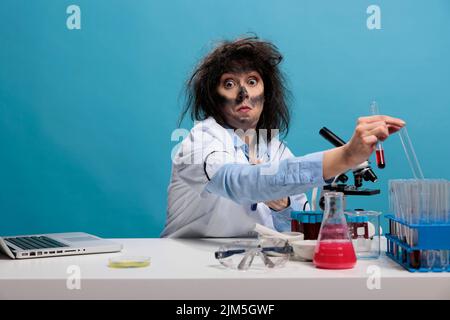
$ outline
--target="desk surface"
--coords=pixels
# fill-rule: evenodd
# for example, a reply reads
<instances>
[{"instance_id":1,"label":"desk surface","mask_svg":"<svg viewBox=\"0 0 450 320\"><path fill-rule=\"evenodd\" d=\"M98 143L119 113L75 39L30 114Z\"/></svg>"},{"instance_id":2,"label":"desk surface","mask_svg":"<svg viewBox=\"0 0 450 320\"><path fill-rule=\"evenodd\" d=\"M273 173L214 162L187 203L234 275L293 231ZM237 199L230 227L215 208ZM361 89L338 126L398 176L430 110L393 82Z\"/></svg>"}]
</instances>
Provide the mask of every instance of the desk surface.
<instances>
[{"instance_id":1,"label":"desk surface","mask_svg":"<svg viewBox=\"0 0 450 320\"><path fill-rule=\"evenodd\" d=\"M12 260L0 254L0 299L420 299L450 299L450 273L410 273L399 266L383 254L378 260L359 261L353 270L321 270L314 267L312 263L289 261L285 267L277 269L240 271L227 269L219 264L212 254L220 245L230 239L201 239L197 240L177 239L111 239L124 245L123 251L119 253L72 256L23 260ZM129 269L112 269L107 266L109 258L122 255L151 256L151 265L145 268ZM67 283L74 284L74 270L80 270L80 289L68 289ZM379 283L375 277L379 273ZM375 289L377 283L381 289Z\"/></svg>"}]
</instances>

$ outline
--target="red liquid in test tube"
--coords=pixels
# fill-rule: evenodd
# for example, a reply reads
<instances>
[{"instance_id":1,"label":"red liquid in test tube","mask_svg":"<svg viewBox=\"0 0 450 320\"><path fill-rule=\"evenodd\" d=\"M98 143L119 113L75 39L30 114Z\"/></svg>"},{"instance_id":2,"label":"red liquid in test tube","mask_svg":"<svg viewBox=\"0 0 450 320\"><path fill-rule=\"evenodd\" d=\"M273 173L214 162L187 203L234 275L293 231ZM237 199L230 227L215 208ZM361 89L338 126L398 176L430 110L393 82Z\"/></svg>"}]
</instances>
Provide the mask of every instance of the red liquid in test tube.
<instances>
[{"instance_id":1,"label":"red liquid in test tube","mask_svg":"<svg viewBox=\"0 0 450 320\"><path fill-rule=\"evenodd\" d=\"M385 168L385 164L384 151L382 148L376 150L376 160L378 168L382 169Z\"/></svg>"},{"instance_id":2,"label":"red liquid in test tube","mask_svg":"<svg viewBox=\"0 0 450 320\"><path fill-rule=\"evenodd\" d=\"M381 142L377 142L376 149L376 157L377 167L381 169L385 168L386 165L385 158L384 150ZM379 111L377 103L374 101L373 101L370 106L370 108L372 115L379 115Z\"/></svg>"}]
</instances>

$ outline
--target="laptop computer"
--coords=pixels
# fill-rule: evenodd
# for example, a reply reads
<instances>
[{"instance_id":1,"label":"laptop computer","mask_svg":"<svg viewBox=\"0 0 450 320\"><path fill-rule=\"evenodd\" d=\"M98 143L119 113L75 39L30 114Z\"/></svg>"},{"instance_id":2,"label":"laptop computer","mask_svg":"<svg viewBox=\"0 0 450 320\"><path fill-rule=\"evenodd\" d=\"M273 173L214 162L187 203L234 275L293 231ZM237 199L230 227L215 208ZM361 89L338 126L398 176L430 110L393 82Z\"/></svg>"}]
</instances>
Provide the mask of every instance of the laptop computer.
<instances>
[{"instance_id":1,"label":"laptop computer","mask_svg":"<svg viewBox=\"0 0 450 320\"><path fill-rule=\"evenodd\" d=\"M25 259L47 257L60 256L115 252L122 251L123 245L108 240L102 239L93 235L81 232L74 232L72 233L58 233L20 236L0 237L0 250L13 259Z\"/></svg>"}]
</instances>

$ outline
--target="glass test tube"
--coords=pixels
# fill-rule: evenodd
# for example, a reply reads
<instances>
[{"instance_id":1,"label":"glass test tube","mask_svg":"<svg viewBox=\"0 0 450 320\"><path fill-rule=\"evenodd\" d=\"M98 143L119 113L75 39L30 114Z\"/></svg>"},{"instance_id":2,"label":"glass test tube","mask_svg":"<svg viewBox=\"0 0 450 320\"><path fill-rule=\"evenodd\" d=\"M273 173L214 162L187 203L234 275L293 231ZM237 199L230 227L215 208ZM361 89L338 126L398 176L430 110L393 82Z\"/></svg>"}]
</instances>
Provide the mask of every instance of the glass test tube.
<instances>
[{"instance_id":1,"label":"glass test tube","mask_svg":"<svg viewBox=\"0 0 450 320\"><path fill-rule=\"evenodd\" d=\"M382 144L383 143L379 141L377 142L376 151L376 160L378 168L382 169L385 168L386 163L385 161L385 157L384 150ZM378 104L374 101L373 101L370 106L370 110L372 115L379 115L379 111Z\"/></svg>"}]
</instances>

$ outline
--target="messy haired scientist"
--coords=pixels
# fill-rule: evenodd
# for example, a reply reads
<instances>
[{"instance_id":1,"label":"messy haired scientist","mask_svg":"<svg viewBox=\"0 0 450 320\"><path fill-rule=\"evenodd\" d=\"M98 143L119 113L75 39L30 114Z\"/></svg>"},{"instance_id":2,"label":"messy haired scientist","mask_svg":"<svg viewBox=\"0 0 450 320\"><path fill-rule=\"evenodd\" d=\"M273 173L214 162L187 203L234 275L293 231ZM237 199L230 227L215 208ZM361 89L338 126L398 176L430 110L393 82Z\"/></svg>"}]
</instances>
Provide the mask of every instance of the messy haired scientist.
<instances>
[{"instance_id":1,"label":"messy haired scientist","mask_svg":"<svg viewBox=\"0 0 450 320\"><path fill-rule=\"evenodd\" d=\"M403 120L384 115L359 117L352 138L343 146L298 157L279 139L288 133L290 122L290 113L284 76L278 67L283 58L274 44L254 37L248 37L231 41L222 42L201 60L187 83L186 102L181 118L190 113L194 126L180 144L179 148L172 158L172 171L168 194L167 218L161 237L251 237L256 223L280 231L290 231L290 213L294 210L310 210L305 192L315 187L323 186L327 181L367 160L375 149L378 140L384 141L389 135L398 131L406 124Z\"/></svg>"}]
</instances>

